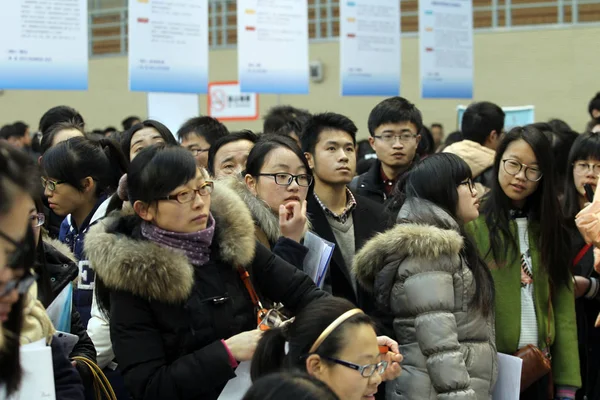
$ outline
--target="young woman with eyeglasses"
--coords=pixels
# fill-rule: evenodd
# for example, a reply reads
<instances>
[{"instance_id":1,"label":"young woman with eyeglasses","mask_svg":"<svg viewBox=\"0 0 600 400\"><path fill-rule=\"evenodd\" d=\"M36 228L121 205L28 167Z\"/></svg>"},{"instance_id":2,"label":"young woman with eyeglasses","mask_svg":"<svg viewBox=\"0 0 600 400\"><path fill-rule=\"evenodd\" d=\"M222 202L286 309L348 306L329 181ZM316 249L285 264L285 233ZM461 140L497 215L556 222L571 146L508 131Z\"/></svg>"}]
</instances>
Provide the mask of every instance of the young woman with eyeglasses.
<instances>
[{"instance_id":1,"label":"young woman with eyeglasses","mask_svg":"<svg viewBox=\"0 0 600 400\"><path fill-rule=\"evenodd\" d=\"M135 400L174 399L217 399L227 381L234 377L238 361L250 360L262 332L257 329L257 313L239 267L245 267L256 290L274 301L281 302L292 312L298 311L313 300L328 295L316 288L310 279L296 268L275 256L255 240L253 219L242 200L223 184L210 182L206 173L197 168L194 156L182 147L159 144L140 151L130 165L128 180L129 198L133 205L135 215L114 215L93 226L85 239L85 250L97 273L96 300L109 318L112 346L127 388Z\"/></svg>"},{"instance_id":2,"label":"young woman with eyeglasses","mask_svg":"<svg viewBox=\"0 0 600 400\"><path fill-rule=\"evenodd\" d=\"M577 399L587 398L592 399L600 398L600 330L595 327L595 322L600 312L600 275L595 271L594 267L597 262L594 256L595 247L587 244L575 224L575 217L591 199L587 198L584 185L589 184L593 192L597 191L598 176L600 172L600 133L586 133L579 136L575 141L568 156L568 164L569 168L566 177L563 202L563 207L569 230L571 234L573 254L576 254L574 262L576 309L579 344L580 365L581 369L583 386L577 394Z\"/></svg>"},{"instance_id":3,"label":"young woman with eyeglasses","mask_svg":"<svg viewBox=\"0 0 600 400\"><path fill-rule=\"evenodd\" d=\"M336 297L331 297L313 302L298 313L292 323L267 331L259 343L252 361L251 374L253 381L273 372L286 371L302 371L324 382L343 400L374 399L388 365L381 357L373 322L369 316L345 299Z\"/></svg>"},{"instance_id":4,"label":"young woman with eyeglasses","mask_svg":"<svg viewBox=\"0 0 600 400\"><path fill-rule=\"evenodd\" d=\"M513 354L528 345L536 346L547 356L551 357L553 382L556 387L556 399L573 399L576 391L581 385L574 304L573 281L571 270L572 259L569 234L566 228L554 181L554 164L551 145L545 135L532 125L512 129L502 140L497 150L494 162L494 179L490 191L483 203L482 214L469 228L475 237L478 248L491 270L496 288L496 344L499 352ZM522 393L520 398L545 400L549 398L549 375L545 375Z\"/></svg>"},{"instance_id":5,"label":"young woman with eyeglasses","mask_svg":"<svg viewBox=\"0 0 600 400\"><path fill-rule=\"evenodd\" d=\"M479 200L477 191L474 187L470 168L460 157L449 153L440 153L429 156L417 163L399 184L402 188L401 208L394 227L368 241L354 259L353 270L360 284L375 295L378 305L392 315L394 332L404 358L402 375L386 385L387 399L437 399L441 397L454 398L489 399L496 380L497 362L493 328L494 287L489 270L479 257L475 246L464 230L464 225L478 217ZM435 176L435 184L430 180Z\"/></svg>"},{"instance_id":6,"label":"young woman with eyeglasses","mask_svg":"<svg viewBox=\"0 0 600 400\"><path fill-rule=\"evenodd\" d=\"M250 210L255 224L255 237L275 254L302 270L304 259L309 249L300 244L309 227L306 215L306 197L312 190L313 176L304 155L293 139L279 135L262 136L250 152L247 161L244 182L228 177L227 182L242 198Z\"/></svg>"},{"instance_id":7,"label":"young woman with eyeglasses","mask_svg":"<svg viewBox=\"0 0 600 400\"><path fill-rule=\"evenodd\" d=\"M106 216L113 193L117 190L120 177L126 172L127 162L116 143L108 139L95 140L83 137L75 137L54 146L44 154L41 164L43 170L42 185L50 207L57 215L66 217L61 225L59 240L67 245L78 260L79 277L74 299L75 305L81 316L82 322L86 326L90 318L95 274L83 250L83 242L89 228Z\"/></svg>"},{"instance_id":8,"label":"young woman with eyeglasses","mask_svg":"<svg viewBox=\"0 0 600 400\"><path fill-rule=\"evenodd\" d=\"M25 319L25 313L30 313L31 300L28 293L35 283L35 276L31 274L30 269L34 263L34 236L30 221L30 207L34 197L39 196L39 187L37 183L40 174L34 163L27 154L5 143L0 142L0 398L6 398L18 390L22 376L19 353L20 339L27 343L27 338L21 334L29 335L30 321ZM52 349L55 395L57 399L83 400L83 388L77 372L62 353L62 349L54 344ZM42 317L46 316L42 310Z\"/></svg>"}]
</instances>

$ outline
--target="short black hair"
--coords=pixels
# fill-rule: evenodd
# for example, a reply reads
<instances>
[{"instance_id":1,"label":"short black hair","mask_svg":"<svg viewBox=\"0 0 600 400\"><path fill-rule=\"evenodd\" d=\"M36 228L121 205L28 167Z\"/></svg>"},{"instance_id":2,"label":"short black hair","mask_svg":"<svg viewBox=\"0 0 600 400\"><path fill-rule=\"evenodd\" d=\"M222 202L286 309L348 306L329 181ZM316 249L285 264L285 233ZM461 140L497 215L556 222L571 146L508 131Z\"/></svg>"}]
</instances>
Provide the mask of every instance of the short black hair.
<instances>
[{"instance_id":1,"label":"short black hair","mask_svg":"<svg viewBox=\"0 0 600 400\"><path fill-rule=\"evenodd\" d=\"M85 129L85 125L84 120L80 113L72 107L66 106L56 106L47 111L41 118L39 124L39 131L43 134L47 132L54 124L62 122L73 121L78 124L79 124L82 129Z\"/></svg>"},{"instance_id":2,"label":"short black hair","mask_svg":"<svg viewBox=\"0 0 600 400\"><path fill-rule=\"evenodd\" d=\"M265 115L263 125L263 133L275 133L287 123L291 121L297 121L302 125L311 115L307 110L296 108L290 105L282 105L270 108L267 114Z\"/></svg>"},{"instance_id":3,"label":"short black hair","mask_svg":"<svg viewBox=\"0 0 600 400\"><path fill-rule=\"evenodd\" d=\"M446 136L444 143L445 147L449 146L452 144L459 142L463 140L462 132L458 131L455 131Z\"/></svg>"},{"instance_id":4,"label":"short black hair","mask_svg":"<svg viewBox=\"0 0 600 400\"><path fill-rule=\"evenodd\" d=\"M307 152L313 154L320 135L323 131L330 130L340 130L345 132L351 136L353 144L356 144L356 139L357 127L349 118L343 115L331 112L325 112L327 113L315 114L310 117L305 124L301 137L302 150L306 153Z\"/></svg>"},{"instance_id":5,"label":"short black hair","mask_svg":"<svg viewBox=\"0 0 600 400\"><path fill-rule=\"evenodd\" d=\"M214 177L214 163L216 154L220 148L230 143L238 141L246 140L255 143L258 141L258 135L249 130L242 130L240 131L233 132L219 139L213 144L209 150L208 155L208 166L207 164L208 172Z\"/></svg>"},{"instance_id":6,"label":"short black hair","mask_svg":"<svg viewBox=\"0 0 600 400\"><path fill-rule=\"evenodd\" d=\"M435 148L433 136L430 130L425 126L423 126L420 132L421 138L417 146L416 153L421 157L425 157L435 153Z\"/></svg>"},{"instance_id":7,"label":"short black hair","mask_svg":"<svg viewBox=\"0 0 600 400\"><path fill-rule=\"evenodd\" d=\"M598 92L590 101L588 105L588 110L589 114L593 119L592 110L596 110L600 111L600 92Z\"/></svg>"},{"instance_id":8,"label":"short black hair","mask_svg":"<svg viewBox=\"0 0 600 400\"><path fill-rule=\"evenodd\" d=\"M303 123L298 120L292 120L287 122L283 125L276 131L272 134L287 136L294 134L300 139L302 133L303 127Z\"/></svg>"},{"instance_id":9,"label":"short black hair","mask_svg":"<svg viewBox=\"0 0 600 400\"><path fill-rule=\"evenodd\" d=\"M212 146L219 139L229 134L228 130L223 123L212 117L208 116L203 116L201 117L195 117L187 120L180 128L177 132L177 137L180 142L187 139L190 135L195 134L204 138L209 145Z\"/></svg>"},{"instance_id":10,"label":"short black hair","mask_svg":"<svg viewBox=\"0 0 600 400\"><path fill-rule=\"evenodd\" d=\"M375 130L383 124L392 123L410 122L414 124L418 133L421 132L423 125L422 114L416 106L403 97L396 96L396 97L387 98L376 105L369 114L368 123L368 129L371 136L375 136Z\"/></svg>"},{"instance_id":11,"label":"short black hair","mask_svg":"<svg viewBox=\"0 0 600 400\"><path fill-rule=\"evenodd\" d=\"M126 118L121 122L124 130L127 130L131 128L135 123L135 121L142 121L141 118L140 118L136 116L130 116Z\"/></svg>"},{"instance_id":12,"label":"short black hair","mask_svg":"<svg viewBox=\"0 0 600 400\"><path fill-rule=\"evenodd\" d=\"M136 132L145 128L153 128L158 131L158 132L165 142L169 144L178 145L177 141L169 129L163 124L157 121L153 120L147 120L140 123L134 125L122 134L121 141L120 140L121 149L127 160L131 160L131 142L133 137Z\"/></svg>"},{"instance_id":13,"label":"short black hair","mask_svg":"<svg viewBox=\"0 0 600 400\"><path fill-rule=\"evenodd\" d=\"M490 135L492 131L496 131L499 136L504 129L505 115L504 111L497 105L490 102L484 101L473 103L467 107L463 115L461 125L461 129L464 139L473 141L483 145Z\"/></svg>"},{"instance_id":14,"label":"short black hair","mask_svg":"<svg viewBox=\"0 0 600 400\"><path fill-rule=\"evenodd\" d=\"M322 381L305 373L296 372L288 373L282 373L280 372L267 375L257 380L244 396L242 400L278 400L282 398L286 398L298 400L339 400L339 397Z\"/></svg>"},{"instance_id":15,"label":"short black hair","mask_svg":"<svg viewBox=\"0 0 600 400\"><path fill-rule=\"evenodd\" d=\"M13 137L20 137L17 133L13 125L9 124L7 124L1 127L0 130L0 138L7 140Z\"/></svg>"},{"instance_id":16,"label":"short black hair","mask_svg":"<svg viewBox=\"0 0 600 400\"><path fill-rule=\"evenodd\" d=\"M171 191L195 178L197 171L196 161L191 152L179 146L162 143L158 143L142 150L131 163L127 179L129 200L132 204L139 200L148 204L168 195Z\"/></svg>"},{"instance_id":17,"label":"short black hair","mask_svg":"<svg viewBox=\"0 0 600 400\"><path fill-rule=\"evenodd\" d=\"M18 121L13 124L13 127L16 131L18 135L18 136L23 137L25 136L27 131L29 127L25 122L21 121Z\"/></svg>"},{"instance_id":18,"label":"short black hair","mask_svg":"<svg viewBox=\"0 0 600 400\"><path fill-rule=\"evenodd\" d=\"M440 123L432 123L431 125L431 129L436 128L438 128L443 129L443 125Z\"/></svg>"}]
</instances>

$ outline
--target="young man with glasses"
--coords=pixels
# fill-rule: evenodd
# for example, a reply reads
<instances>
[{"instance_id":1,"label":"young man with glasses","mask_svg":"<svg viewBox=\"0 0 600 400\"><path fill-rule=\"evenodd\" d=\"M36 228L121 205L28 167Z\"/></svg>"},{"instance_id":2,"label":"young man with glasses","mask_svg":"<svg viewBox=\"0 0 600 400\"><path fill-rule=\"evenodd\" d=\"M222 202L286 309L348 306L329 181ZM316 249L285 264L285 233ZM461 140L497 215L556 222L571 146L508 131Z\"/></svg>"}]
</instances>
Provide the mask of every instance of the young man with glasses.
<instances>
[{"instance_id":1,"label":"young man with glasses","mask_svg":"<svg viewBox=\"0 0 600 400\"><path fill-rule=\"evenodd\" d=\"M376 105L369 115L368 126L370 135L369 140L370 145L375 150L378 159L367 172L354 178L349 187L357 193L379 203L383 203L391 194L394 187L400 176L408 171L416 160L416 153L418 144L421 138L420 133L423 126L421 113L414 104L401 97L393 97L385 100Z\"/></svg>"},{"instance_id":2,"label":"young man with glasses","mask_svg":"<svg viewBox=\"0 0 600 400\"><path fill-rule=\"evenodd\" d=\"M214 118L206 116L192 118L186 121L177 132L177 137L183 147L191 151L195 158L198 167L207 168L208 164L208 152L211 146L219 139L225 136L229 133L226 127L220 122Z\"/></svg>"},{"instance_id":3,"label":"young man with glasses","mask_svg":"<svg viewBox=\"0 0 600 400\"><path fill-rule=\"evenodd\" d=\"M465 111L461 123L461 128L463 140L447 147L442 151L458 155L469 165L480 197L489 189L495 177L493 173L493 164L496 150L501 140L504 128L505 114L499 106L493 103L485 101L471 104Z\"/></svg>"}]
</instances>

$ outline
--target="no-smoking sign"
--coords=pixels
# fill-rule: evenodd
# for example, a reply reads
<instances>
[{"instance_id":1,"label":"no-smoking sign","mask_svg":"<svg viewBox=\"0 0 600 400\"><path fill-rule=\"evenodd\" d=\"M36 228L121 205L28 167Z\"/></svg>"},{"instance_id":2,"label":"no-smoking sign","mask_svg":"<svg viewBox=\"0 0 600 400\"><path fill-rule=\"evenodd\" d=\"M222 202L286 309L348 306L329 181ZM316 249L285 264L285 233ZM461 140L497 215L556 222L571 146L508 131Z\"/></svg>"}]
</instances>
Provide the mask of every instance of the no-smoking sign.
<instances>
[{"instance_id":1,"label":"no-smoking sign","mask_svg":"<svg viewBox=\"0 0 600 400\"><path fill-rule=\"evenodd\" d=\"M232 120L256 120L259 116L258 108L259 106L257 93L241 93L238 81L229 81L227 82L212 82L209 84L208 105L208 115L223 121Z\"/></svg>"}]
</instances>

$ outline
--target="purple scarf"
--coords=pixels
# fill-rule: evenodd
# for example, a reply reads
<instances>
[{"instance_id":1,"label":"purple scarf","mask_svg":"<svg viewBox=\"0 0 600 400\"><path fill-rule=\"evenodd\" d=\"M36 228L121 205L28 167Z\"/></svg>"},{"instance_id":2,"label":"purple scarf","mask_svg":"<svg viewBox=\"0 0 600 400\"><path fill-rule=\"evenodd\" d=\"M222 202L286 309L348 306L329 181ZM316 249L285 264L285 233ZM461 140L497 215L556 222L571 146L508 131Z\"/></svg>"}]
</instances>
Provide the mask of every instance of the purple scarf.
<instances>
[{"instance_id":1,"label":"purple scarf","mask_svg":"<svg viewBox=\"0 0 600 400\"><path fill-rule=\"evenodd\" d=\"M180 233L167 231L147 222L143 222L141 226L141 233L143 237L163 247L181 251L186 255L190 263L195 266L201 266L207 263L210 258L210 246L212 242L215 230L215 220L210 213L207 228L198 232L186 233Z\"/></svg>"}]
</instances>

